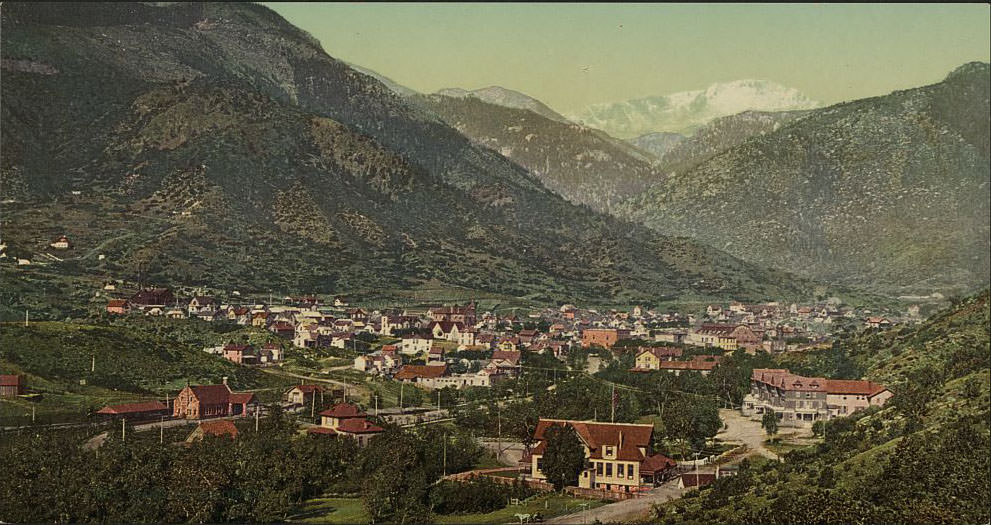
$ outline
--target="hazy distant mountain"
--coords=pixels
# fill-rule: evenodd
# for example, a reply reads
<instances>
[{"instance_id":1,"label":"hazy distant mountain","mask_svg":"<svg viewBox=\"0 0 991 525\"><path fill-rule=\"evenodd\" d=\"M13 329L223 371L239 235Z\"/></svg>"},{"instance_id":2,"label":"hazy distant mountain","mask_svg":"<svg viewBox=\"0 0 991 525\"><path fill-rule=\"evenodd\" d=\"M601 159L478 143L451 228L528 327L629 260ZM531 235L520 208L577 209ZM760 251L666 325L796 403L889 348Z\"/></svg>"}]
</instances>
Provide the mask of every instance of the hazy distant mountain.
<instances>
[{"instance_id":1,"label":"hazy distant mountain","mask_svg":"<svg viewBox=\"0 0 991 525\"><path fill-rule=\"evenodd\" d=\"M972 63L959 67L941 83L817 109L783 125L770 118L764 126L774 131L750 136L738 145L714 154L702 147L688 153L657 186L626 203L626 215L667 234L690 236L748 260L832 282L874 287L885 292L926 293L936 290L953 293L988 285L991 268L991 147L989 143L989 105L991 69L987 63ZM767 115L749 114L748 120L764 120ZM684 140L678 148L694 144Z\"/></svg>"},{"instance_id":2,"label":"hazy distant mountain","mask_svg":"<svg viewBox=\"0 0 991 525\"><path fill-rule=\"evenodd\" d=\"M439 90L435 94L456 98L472 97L488 103L510 108L528 110L555 121L568 122L567 119L547 106L542 102L525 94L498 86L491 86L471 91L458 88L448 88Z\"/></svg>"},{"instance_id":3,"label":"hazy distant mountain","mask_svg":"<svg viewBox=\"0 0 991 525\"><path fill-rule=\"evenodd\" d=\"M51 270L62 275L85 274L171 284L310 293L362 292L384 297L426 283L546 301L639 302L674 296L713 296L759 299L808 293L808 282L780 272L761 268L685 238L673 238L565 201L522 167L489 149L478 146L434 114L412 104L376 80L325 54L317 41L262 5L251 3L184 3L158 7L134 3L7 4L2 9L2 156L0 160L0 198L18 201L4 206L4 239L12 256L44 253L49 240L66 233L76 245Z\"/></svg>"},{"instance_id":4,"label":"hazy distant mountain","mask_svg":"<svg viewBox=\"0 0 991 525\"><path fill-rule=\"evenodd\" d=\"M658 158L663 157L667 152L686 139L685 136L677 133L661 132L644 134L626 141Z\"/></svg>"},{"instance_id":5,"label":"hazy distant mountain","mask_svg":"<svg viewBox=\"0 0 991 525\"><path fill-rule=\"evenodd\" d=\"M625 142L611 137L601 131L571 123L548 119L531 111L485 102L476 96L455 97L443 95L429 95L413 99L422 107L434 113L476 143L497 152L524 167L540 179L547 187L571 201L584 204L598 211L609 211L612 205L642 191L650 184L659 180L661 173L653 164L656 159Z\"/></svg>"},{"instance_id":6,"label":"hazy distant mountain","mask_svg":"<svg viewBox=\"0 0 991 525\"><path fill-rule=\"evenodd\" d=\"M808 98L797 90L766 80L739 80L731 82L715 83L703 89L613 103L594 104L569 119L604 131L617 138L632 138L655 132L671 132L690 135L701 126L716 118L740 113L748 110L777 111L817 108L819 103Z\"/></svg>"}]
</instances>

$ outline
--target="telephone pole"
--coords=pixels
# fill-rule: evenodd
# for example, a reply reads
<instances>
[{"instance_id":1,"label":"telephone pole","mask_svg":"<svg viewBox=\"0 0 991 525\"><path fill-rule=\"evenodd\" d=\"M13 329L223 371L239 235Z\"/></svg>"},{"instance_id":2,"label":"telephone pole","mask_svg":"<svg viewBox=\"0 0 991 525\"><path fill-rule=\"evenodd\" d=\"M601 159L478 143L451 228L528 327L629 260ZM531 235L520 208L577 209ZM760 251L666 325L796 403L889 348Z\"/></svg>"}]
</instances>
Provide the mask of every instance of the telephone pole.
<instances>
[{"instance_id":1,"label":"telephone pole","mask_svg":"<svg viewBox=\"0 0 991 525\"><path fill-rule=\"evenodd\" d=\"M126 421L126 417L121 419L122 427L122 442L125 441L126 435L126 429L125 425Z\"/></svg>"},{"instance_id":2,"label":"telephone pole","mask_svg":"<svg viewBox=\"0 0 991 525\"><path fill-rule=\"evenodd\" d=\"M612 394L610 402L611 404L611 422L614 423L615 421L615 385L613 382L612 389Z\"/></svg>"}]
</instances>

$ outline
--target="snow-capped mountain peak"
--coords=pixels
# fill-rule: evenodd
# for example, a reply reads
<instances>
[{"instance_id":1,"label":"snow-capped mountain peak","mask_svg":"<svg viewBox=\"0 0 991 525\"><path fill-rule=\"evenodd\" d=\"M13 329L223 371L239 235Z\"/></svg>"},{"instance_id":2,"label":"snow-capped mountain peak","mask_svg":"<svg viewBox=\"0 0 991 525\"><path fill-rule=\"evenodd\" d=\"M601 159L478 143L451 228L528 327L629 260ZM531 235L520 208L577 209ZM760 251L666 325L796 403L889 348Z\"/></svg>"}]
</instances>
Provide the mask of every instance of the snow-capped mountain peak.
<instances>
[{"instance_id":1,"label":"snow-capped mountain peak","mask_svg":"<svg viewBox=\"0 0 991 525\"><path fill-rule=\"evenodd\" d=\"M715 83L703 89L675 93L620 102L591 105L570 119L601 129L614 136L628 138L656 132L692 133L701 126L716 118L735 114L750 110L777 111L817 108L821 105L797 90L768 80L745 79L727 82Z\"/></svg>"}]
</instances>

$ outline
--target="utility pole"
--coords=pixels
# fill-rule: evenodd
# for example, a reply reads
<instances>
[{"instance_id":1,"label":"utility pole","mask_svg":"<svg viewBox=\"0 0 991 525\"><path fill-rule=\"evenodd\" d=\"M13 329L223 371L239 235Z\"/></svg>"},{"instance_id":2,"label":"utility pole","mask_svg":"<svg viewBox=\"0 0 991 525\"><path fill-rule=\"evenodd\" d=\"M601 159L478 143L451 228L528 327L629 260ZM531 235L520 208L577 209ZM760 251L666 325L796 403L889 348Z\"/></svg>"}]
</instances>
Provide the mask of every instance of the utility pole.
<instances>
[{"instance_id":1,"label":"utility pole","mask_svg":"<svg viewBox=\"0 0 991 525\"><path fill-rule=\"evenodd\" d=\"M255 412L255 431L258 432L259 430L259 417L260 411L258 407L256 405Z\"/></svg>"},{"instance_id":2,"label":"utility pole","mask_svg":"<svg viewBox=\"0 0 991 525\"><path fill-rule=\"evenodd\" d=\"M446 476L446 451L447 439L447 435L445 432L444 436L443 447L443 476L447 477Z\"/></svg>"},{"instance_id":3,"label":"utility pole","mask_svg":"<svg viewBox=\"0 0 991 525\"><path fill-rule=\"evenodd\" d=\"M615 383L613 383L612 386L612 395L610 400L611 408L611 422L614 423L615 421Z\"/></svg>"},{"instance_id":4,"label":"utility pole","mask_svg":"<svg viewBox=\"0 0 991 525\"><path fill-rule=\"evenodd\" d=\"M378 395L376 394L374 395L375 409L375 415L377 416L379 415L378 402Z\"/></svg>"},{"instance_id":5,"label":"utility pole","mask_svg":"<svg viewBox=\"0 0 991 525\"><path fill-rule=\"evenodd\" d=\"M497 459L501 455L502 451L501 446L501 408L497 401L496 405L497 407Z\"/></svg>"},{"instance_id":6,"label":"utility pole","mask_svg":"<svg viewBox=\"0 0 991 525\"><path fill-rule=\"evenodd\" d=\"M400 394L399 403L400 413L404 412L403 411L403 404L404 382L401 382L401 390Z\"/></svg>"},{"instance_id":7,"label":"utility pole","mask_svg":"<svg viewBox=\"0 0 991 525\"><path fill-rule=\"evenodd\" d=\"M31 420L33 425L35 423L36 419L36 407L34 406L32 406L32 418Z\"/></svg>"},{"instance_id":8,"label":"utility pole","mask_svg":"<svg viewBox=\"0 0 991 525\"><path fill-rule=\"evenodd\" d=\"M440 411L441 409L441 394L440 389L438 389L437 394L438 399L437 402L437 410Z\"/></svg>"},{"instance_id":9,"label":"utility pole","mask_svg":"<svg viewBox=\"0 0 991 525\"><path fill-rule=\"evenodd\" d=\"M122 427L122 442L125 441L126 435L126 429L125 425L126 421L126 417L121 419Z\"/></svg>"},{"instance_id":10,"label":"utility pole","mask_svg":"<svg viewBox=\"0 0 991 525\"><path fill-rule=\"evenodd\" d=\"M95 373L95 355L92 356L91 367L91 373Z\"/></svg>"},{"instance_id":11,"label":"utility pole","mask_svg":"<svg viewBox=\"0 0 991 525\"><path fill-rule=\"evenodd\" d=\"M315 418L315 403L316 397L315 392L311 397L311 419Z\"/></svg>"},{"instance_id":12,"label":"utility pole","mask_svg":"<svg viewBox=\"0 0 991 525\"><path fill-rule=\"evenodd\" d=\"M25 310L25 326L26 328L29 324L29 311L27 310Z\"/></svg>"},{"instance_id":13,"label":"utility pole","mask_svg":"<svg viewBox=\"0 0 991 525\"><path fill-rule=\"evenodd\" d=\"M695 452L694 454L695 458L695 462L696 484L696 490L700 490L699 483L699 479L698 460L699 452Z\"/></svg>"},{"instance_id":14,"label":"utility pole","mask_svg":"<svg viewBox=\"0 0 991 525\"><path fill-rule=\"evenodd\" d=\"M160 429L160 444L164 444L164 416L161 416Z\"/></svg>"}]
</instances>

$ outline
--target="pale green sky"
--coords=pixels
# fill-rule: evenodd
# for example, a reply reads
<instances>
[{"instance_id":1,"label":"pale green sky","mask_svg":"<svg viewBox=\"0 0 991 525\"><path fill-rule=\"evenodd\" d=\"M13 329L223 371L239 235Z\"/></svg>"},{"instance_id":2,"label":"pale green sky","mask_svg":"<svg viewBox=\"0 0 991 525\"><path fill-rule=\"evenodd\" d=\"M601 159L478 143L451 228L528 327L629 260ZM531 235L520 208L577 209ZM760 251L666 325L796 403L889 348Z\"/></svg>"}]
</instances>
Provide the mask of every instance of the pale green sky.
<instances>
[{"instance_id":1,"label":"pale green sky","mask_svg":"<svg viewBox=\"0 0 991 525\"><path fill-rule=\"evenodd\" d=\"M321 41L327 54L374 70L420 92L432 92L445 87L477 88L496 84L535 96L560 112L569 113L590 103L615 101L700 88L714 82L750 78L772 80L798 89L811 98L827 103L871 96L939 81L952 69L971 60L989 61L991 50L991 10L984 4L492 4L265 3L274 10Z\"/></svg>"}]
</instances>

